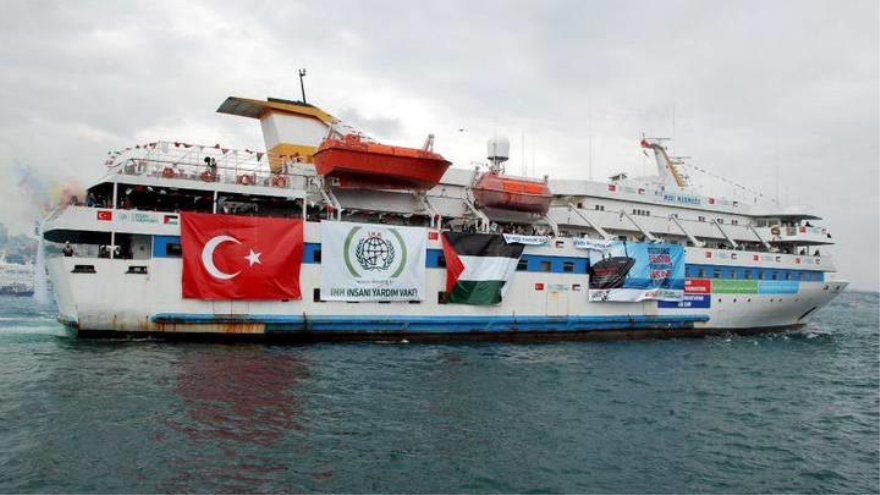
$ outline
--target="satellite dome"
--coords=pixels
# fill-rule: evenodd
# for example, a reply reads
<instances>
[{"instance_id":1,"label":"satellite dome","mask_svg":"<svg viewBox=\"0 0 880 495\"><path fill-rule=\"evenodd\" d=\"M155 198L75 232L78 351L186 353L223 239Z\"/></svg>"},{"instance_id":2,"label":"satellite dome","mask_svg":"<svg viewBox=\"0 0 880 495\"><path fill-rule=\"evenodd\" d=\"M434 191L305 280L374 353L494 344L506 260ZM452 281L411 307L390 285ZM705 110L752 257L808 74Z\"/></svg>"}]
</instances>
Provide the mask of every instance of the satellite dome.
<instances>
[{"instance_id":1,"label":"satellite dome","mask_svg":"<svg viewBox=\"0 0 880 495\"><path fill-rule=\"evenodd\" d=\"M488 140L487 145L487 159L496 164L499 164L508 160L510 155L510 140L506 137L493 137Z\"/></svg>"}]
</instances>

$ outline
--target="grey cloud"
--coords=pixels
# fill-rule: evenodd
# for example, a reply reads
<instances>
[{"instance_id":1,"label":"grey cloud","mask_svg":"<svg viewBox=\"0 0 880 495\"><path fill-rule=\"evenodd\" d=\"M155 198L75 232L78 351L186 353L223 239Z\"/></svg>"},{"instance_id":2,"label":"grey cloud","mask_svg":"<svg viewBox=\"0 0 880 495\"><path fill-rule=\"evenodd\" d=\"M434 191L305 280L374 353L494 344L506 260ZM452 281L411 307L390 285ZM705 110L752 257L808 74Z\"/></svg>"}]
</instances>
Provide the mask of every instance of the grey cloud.
<instances>
[{"instance_id":1,"label":"grey cloud","mask_svg":"<svg viewBox=\"0 0 880 495\"><path fill-rule=\"evenodd\" d=\"M426 132L438 133L438 149L461 164L482 156L484 139L495 132L508 133L514 143L512 170L520 171L519 133L526 132L527 162L534 151L538 172L558 177L586 177L588 130L593 129L593 176L602 177L619 170L641 173L643 163L636 147L640 132L675 137L675 151L693 156L696 164L748 186L774 194L777 164L783 177L782 194L814 205L838 235L837 261L844 275L866 290L878 288L878 165L880 126L880 33L876 1L598 2L571 1L374 3L341 0L336 2L207 2L201 3L5 2L0 24L0 174L0 194L12 193L8 164L23 161L48 174L63 172L90 179L100 174L103 154L157 130L180 130L253 148L262 146L255 122L212 113L226 95L298 97L297 67L308 67L308 99L388 139L420 143Z\"/></svg>"},{"instance_id":2,"label":"grey cloud","mask_svg":"<svg viewBox=\"0 0 880 495\"><path fill-rule=\"evenodd\" d=\"M393 140L399 137L404 125L399 118L385 117L371 118L363 116L356 108L344 108L335 115L344 122L350 124L368 134L374 137L379 138Z\"/></svg>"}]
</instances>

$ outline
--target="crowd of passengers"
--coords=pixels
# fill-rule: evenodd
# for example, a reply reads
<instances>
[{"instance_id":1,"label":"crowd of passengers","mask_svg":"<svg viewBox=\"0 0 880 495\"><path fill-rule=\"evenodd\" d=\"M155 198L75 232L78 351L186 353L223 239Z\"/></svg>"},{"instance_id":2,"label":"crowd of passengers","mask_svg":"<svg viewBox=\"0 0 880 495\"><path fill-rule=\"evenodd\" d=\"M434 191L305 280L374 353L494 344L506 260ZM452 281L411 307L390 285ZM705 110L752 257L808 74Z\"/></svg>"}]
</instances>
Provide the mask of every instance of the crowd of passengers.
<instances>
[{"instance_id":1,"label":"crowd of passengers","mask_svg":"<svg viewBox=\"0 0 880 495\"><path fill-rule=\"evenodd\" d=\"M86 244L81 244L74 248L69 241L66 240L61 250L62 255L66 257L80 256L83 257L93 257L109 259L112 253L112 258L119 259L133 259L133 253L128 245L123 246L119 245L114 246L101 244L97 246L97 252L94 251L94 245Z\"/></svg>"}]
</instances>

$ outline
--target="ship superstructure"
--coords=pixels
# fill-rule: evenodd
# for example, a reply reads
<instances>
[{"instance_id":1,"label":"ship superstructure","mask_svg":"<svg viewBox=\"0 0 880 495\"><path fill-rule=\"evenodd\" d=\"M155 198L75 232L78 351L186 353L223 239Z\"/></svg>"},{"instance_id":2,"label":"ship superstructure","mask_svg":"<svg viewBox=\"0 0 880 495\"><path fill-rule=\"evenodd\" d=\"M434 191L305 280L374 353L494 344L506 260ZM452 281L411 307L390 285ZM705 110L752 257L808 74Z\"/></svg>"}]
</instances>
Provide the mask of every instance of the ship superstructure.
<instances>
[{"instance_id":1,"label":"ship superstructure","mask_svg":"<svg viewBox=\"0 0 880 495\"><path fill-rule=\"evenodd\" d=\"M803 325L848 284L837 280L832 258L824 249L834 241L819 217L803 209L785 208L771 202L706 196L691 187L678 159L669 156L662 140L643 139L640 146L657 160L657 176L646 178L613 177L610 182L520 178L503 171L510 145L500 138L489 141L487 168L455 168L434 152L432 135L421 148L401 148L378 144L314 106L285 100L228 98L217 111L261 120L267 152L179 142L153 142L109 155L107 175L91 187L84 201L56 211L44 221L45 240L72 245L68 253L47 260L62 322L82 334L242 335L310 339L465 338L593 338L688 335L725 331L762 331ZM302 231L296 249L298 297L239 297L203 299L183 296L188 270L208 270L203 283L236 283L233 275L265 264L256 248L244 246L244 237L220 232L196 248L184 238L195 214L286 220ZM243 249L239 265L218 267L222 249Z\"/></svg>"}]
</instances>

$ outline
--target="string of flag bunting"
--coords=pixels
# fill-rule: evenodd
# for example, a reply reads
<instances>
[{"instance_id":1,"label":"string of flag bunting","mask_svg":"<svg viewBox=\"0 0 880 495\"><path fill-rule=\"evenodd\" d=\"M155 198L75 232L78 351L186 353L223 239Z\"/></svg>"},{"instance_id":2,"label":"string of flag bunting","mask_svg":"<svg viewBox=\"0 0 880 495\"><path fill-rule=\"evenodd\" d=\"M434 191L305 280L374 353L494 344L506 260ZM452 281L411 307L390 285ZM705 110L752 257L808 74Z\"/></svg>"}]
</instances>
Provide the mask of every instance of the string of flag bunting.
<instances>
[{"instance_id":1,"label":"string of flag bunting","mask_svg":"<svg viewBox=\"0 0 880 495\"><path fill-rule=\"evenodd\" d=\"M695 165L688 163L682 163L682 165L731 185L735 187L762 198L777 202L777 200L769 197L758 191L736 182L725 177L721 176Z\"/></svg>"},{"instance_id":2,"label":"string of flag bunting","mask_svg":"<svg viewBox=\"0 0 880 495\"><path fill-rule=\"evenodd\" d=\"M127 147L121 150L107 151L108 158L105 163L108 167L113 166L118 158L127 153L137 150L154 150L158 148L163 152L169 151L170 145L178 149L182 148L187 149L197 149L200 153L210 149L219 150L224 155L230 154L236 156L240 154L245 154L251 157L254 157L259 164L267 153L246 149L242 150L222 147L219 143L212 146L191 144L183 142L161 142L157 141L144 144L139 144L132 147ZM277 157L283 161L302 159L299 153L293 154L282 154Z\"/></svg>"}]
</instances>

